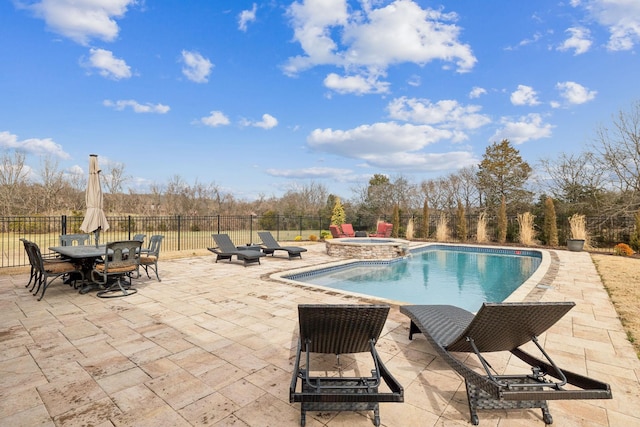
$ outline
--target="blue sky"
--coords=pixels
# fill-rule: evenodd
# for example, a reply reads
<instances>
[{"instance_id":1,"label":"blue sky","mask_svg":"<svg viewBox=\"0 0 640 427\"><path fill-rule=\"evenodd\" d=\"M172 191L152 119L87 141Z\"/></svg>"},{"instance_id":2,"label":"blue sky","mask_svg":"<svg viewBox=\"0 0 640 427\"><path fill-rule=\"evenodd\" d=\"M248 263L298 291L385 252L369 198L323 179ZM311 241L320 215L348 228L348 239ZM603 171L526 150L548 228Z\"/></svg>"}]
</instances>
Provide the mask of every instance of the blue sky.
<instances>
[{"instance_id":1,"label":"blue sky","mask_svg":"<svg viewBox=\"0 0 640 427\"><path fill-rule=\"evenodd\" d=\"M43 158L55 160L66 173L87 173L89 153L98 154L102 167L111 162L124 164L129 186L139 192L178 176L188 183L212 183L242 199L276 196L310 182L319 183L346 199L375 173L405 177L414 182L439 177L479 162L488 144L508 138L530 164L562 152L579 152L595 138L597 126L610 124L613 117L640 99L640 2L636 0L493 1L347 0L249 1L239 0L9 0L0 3L0 148L25 152L35 180Z\"/></svg>"}]
</instances>

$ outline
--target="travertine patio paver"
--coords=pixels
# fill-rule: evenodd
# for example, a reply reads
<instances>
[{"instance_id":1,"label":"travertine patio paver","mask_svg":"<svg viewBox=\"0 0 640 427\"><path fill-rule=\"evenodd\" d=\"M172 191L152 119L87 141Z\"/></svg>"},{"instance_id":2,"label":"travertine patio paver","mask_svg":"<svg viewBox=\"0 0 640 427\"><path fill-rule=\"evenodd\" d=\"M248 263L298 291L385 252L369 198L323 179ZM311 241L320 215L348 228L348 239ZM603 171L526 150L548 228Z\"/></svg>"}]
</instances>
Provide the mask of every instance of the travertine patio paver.
<instances>
[{"instance_id":1,"label":"travertine patio paver","mask_svg":"<svg viewBox=\"0 0 640 427\"><path fill-rule=\"evenodd\" d=\"M287 284L269 277L274 272L336 261L325 254L323 244L310 244L301 261L278 257L263 258L262 264L245 267L238 263L214 262L214 255L161 261L162 282L144 277L134 282L140 292L127 298L103 300L92 294L80 295L69 287L55 282L40 303L24 288L29 274L0 275L0 425L23 426L231 426L254 427L299 425L299 405L288 403L288 391L297 337L297 304L302 303L367 303L373 300L310 287ZM576 307L540 339L559 365L611 383L613 400L573 401L552 401L549 406L557 426L640 426L640 364L625 334L588 254L555 250L547 260L556 269L538 280L543 285L515 292L513 298L549 301L576 301ZM408 341L408 320L394 303L377 348L388 367L405 387L405 403L380 405L382 426L469 426L464 381L438 357L420 334ZM507 412L480 412L481 426L520 426L543 425L539 409ZM372 425L370 413L308 413L307 426L333 426ZM507 355L495 355L495 367L508 371L522 366Z\"/></svg>"}]
</instances>

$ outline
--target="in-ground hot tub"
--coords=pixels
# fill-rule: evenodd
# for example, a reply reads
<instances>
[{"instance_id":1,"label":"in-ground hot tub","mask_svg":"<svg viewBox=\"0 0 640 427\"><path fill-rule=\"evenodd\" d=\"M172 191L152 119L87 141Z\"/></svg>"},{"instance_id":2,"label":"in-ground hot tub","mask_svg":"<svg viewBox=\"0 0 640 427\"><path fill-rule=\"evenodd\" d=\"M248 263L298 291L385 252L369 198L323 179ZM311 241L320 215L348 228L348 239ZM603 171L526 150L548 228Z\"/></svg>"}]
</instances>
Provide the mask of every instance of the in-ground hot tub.
<instances>
[{"instance_id":1,"label":"in-ground hot tub","mask_svg":"<svg viewBox=\"0 0 640 427\"><path fill-rule=\"evenodd\" d=\"M391 259L401 257L408 254L409 241L401 239L385 238L374 238L368 237L366 238L341 238L329 239L325 241L327 251L327 255L344 258L371 259Z\"/></svg>"}]
</instances>

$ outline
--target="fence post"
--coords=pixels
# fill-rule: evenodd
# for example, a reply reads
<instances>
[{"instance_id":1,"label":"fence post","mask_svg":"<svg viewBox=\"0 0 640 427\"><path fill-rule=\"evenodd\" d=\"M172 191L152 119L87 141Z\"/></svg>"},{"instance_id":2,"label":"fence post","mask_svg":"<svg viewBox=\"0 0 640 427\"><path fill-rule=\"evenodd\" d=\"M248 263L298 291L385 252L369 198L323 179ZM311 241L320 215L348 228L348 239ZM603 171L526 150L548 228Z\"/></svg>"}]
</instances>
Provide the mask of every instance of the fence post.
<instances>
[{"instance_id":1,"label":"fence post","mask_svg":"<svg viewBox=\"0 0 640 427\"><path fill-rule=\"evenodd\" d=\"M277 224L276 225L277 235L276 239L279 240L280 240L280 214L277 214L276 217Z\"/></svg>"},{"instance_id":2,"label":"fence post","mask_svg":"<svg viewBox=\"0 0 640 427\"><path fill-rule=\"evenodd\" d=\"M181 250L181 217L179 214L177 217L177 243L178 251Z\"/></svg>"},{"instance_id":3,"label":"fence post","mask_svg":"<svg viewBox=\"0 0 640 427\"><path fill-rule=\"evenodd\" d=\"M299 235L302 237L303 218L302 216L299 216Z\"/></svg>"},{"instance_id":4,"label":"fence post","mask_svg":"<svg viewBox=\"0 0 640 427\"><path fill-rule=\"evenodd\" d=\"M67 227L67 217L66 215L62 215L61 218L61 234L64 235L68 233L66 231Z\"/></svg>"},{"instance_id":5,"label":"fence post","mask_svg":"<svg viewBox=\"0 0 640 427\"><path fill-rule=\"evenodd\" d=\"M249 242L250 244L254 243L252 242L253 232L253 216L254 215L250 214L250 219L249 217L250 223L250 227Z\"/></svg>"},{"instance_id":6,"label":"fence post","mask_svg":"<svg viewBox=\"0 0 640 427\"><path fill-rule=\"evenodd\" d=\"M132 221L131 215L129 215L128 218L128 238L130 241L131 237Z\"/></svg>"}]
</instances>

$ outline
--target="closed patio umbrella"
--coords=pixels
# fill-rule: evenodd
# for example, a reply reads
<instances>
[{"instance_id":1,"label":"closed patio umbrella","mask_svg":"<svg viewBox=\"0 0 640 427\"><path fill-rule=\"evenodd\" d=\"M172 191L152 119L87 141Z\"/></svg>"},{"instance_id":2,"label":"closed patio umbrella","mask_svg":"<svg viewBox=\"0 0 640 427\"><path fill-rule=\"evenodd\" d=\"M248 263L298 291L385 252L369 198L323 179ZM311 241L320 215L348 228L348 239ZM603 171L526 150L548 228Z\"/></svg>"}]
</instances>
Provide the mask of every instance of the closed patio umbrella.
<instances>
[{"instance_id":1,"label":"closed patio umbrella","mask_svg":"<svg viewBox=\"0 0 640 427\"><path fill-rule=\"evenodd\" d=\"M109 230L109 225L103 210L103 195L100 182L99 173L102 171L99 169L97 155L91 153L89 165L89 176L85 195L86 199L87 210L84 219L80 228L83 232L89 233L94 232L96 245L98 247L100 230Z\"/></svg>"}]
</instances>

